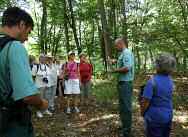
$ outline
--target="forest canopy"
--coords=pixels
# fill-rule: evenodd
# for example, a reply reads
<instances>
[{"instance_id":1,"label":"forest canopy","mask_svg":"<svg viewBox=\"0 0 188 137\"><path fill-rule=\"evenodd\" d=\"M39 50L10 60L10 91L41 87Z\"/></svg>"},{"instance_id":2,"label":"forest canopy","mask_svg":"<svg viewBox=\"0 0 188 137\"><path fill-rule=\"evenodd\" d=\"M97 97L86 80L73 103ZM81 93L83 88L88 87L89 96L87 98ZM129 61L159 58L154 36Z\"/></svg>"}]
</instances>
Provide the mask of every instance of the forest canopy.
<instances>
[{"instance_id":1,"label":"forest canopy","mask_svg":"<svg viewBox=\"0 0 188 137\"><path fill-rule=\"evenodd\" d=\"M168 52L174 55L177 61L178 70L185 71L188 65L188 1L186 0L0 0L0 12L2 13L6 7L14 6L18 6L27 10L32 16L35 23L35 27L30 37L27 48L28 48L30 54L35 55L42 53L48 54L56 57L60 57L64 59L70 50L76 50L78 54L84 52L88 54L90 60L93 64L97 64L97 70L106 70L110 67L106 59L109 57L113 58L117 57L117 53L114 49L114 41L117 37L122 36L126 37L129 42L129 47L134 51L137 73L141 70L147 70L152 68L152 64L155 56L161 52Z\"/></svg>"}]
</instances>

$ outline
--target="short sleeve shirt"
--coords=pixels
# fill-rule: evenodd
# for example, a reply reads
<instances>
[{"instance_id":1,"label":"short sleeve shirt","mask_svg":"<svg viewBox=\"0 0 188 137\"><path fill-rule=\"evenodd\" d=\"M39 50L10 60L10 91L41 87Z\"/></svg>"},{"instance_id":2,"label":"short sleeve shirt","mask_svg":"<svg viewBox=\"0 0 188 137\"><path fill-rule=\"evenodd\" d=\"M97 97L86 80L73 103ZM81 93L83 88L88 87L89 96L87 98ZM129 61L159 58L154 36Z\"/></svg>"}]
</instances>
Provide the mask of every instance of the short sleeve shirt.
<instances>
[{"instance_id":1,"label":"short sleeve shirt","mask_svg":"<svg viewBox=\"0 0 188 137\"><path fill-rule=\"evenodd\" d=\"M164 75L155 75L153 78L156 86L156 91L154 92L151 78L146 85L143 93L143 97L149 99L150 101L150 106L148 110L147 110L144 117L154 122L166 123L170 121L171 121L172 117L172 94L174 85L172 80L170 76Z\"/></svg>"},{"instance_id":2,"label":"short sleeve shirt","mask_svg":"<svg viewBox=\"0 0 188 137\"><path fill-rule=\"evenodd\" d=\"M118 68L128 68L128 72L126 73L120 73L119 76L119 81L133 81L134 77L134 56L133 54L129 49L125 48L121 53L118 59Z\"/></svg>"},{"instance_id":3,"label":"short sleeve shirt","mask_svg":"<svg viewBox=\"0 0 188 137\"><path fill-rule=\"evenodd\" d=\"M43 78L46 77L47 78L49 74L49 67L45 64L40 64L42 63L34 65L33 66L32 71L32 75L35 76L36 76L35 81L35 83L38 89L39 88L48 87L48 83L43 82Z\"/></svg>"},{"instance_id":4,"label":"short sleeve shirt","mask_svg":"<svg viewBox=\"0 0 188 137\"><path fill-rule=\"evenodd\" d=\"M7 44L4 48L0 53L0 67L1 71L0 78L0 88L6 90L7 81L5 81L3 76L8 75L7 69L5 68L5 64L7 64L7 52L8 54L8 58L10 74L10 83L12 87L13 91L13 92L12 96L15 101L22 99L28 96L34 95L38 93L37 87L35 85L32 79L31 71L30 69L27 51L26 50L22 43L18 41L14 41L7 43Z\"/></svg>"},{"instance_id":5,"label":"short sleeve shirt","mask_svg":"<svg viewBox=\"0 0 188 137\"><path fill-rule=\"evenodd\" d=\"M80 75L82 84L83 83L85 83L91 80L92 72L92 65L88 63L85 63L81 62L79 66L80 70Z\"/></svg>"}]
</instances>

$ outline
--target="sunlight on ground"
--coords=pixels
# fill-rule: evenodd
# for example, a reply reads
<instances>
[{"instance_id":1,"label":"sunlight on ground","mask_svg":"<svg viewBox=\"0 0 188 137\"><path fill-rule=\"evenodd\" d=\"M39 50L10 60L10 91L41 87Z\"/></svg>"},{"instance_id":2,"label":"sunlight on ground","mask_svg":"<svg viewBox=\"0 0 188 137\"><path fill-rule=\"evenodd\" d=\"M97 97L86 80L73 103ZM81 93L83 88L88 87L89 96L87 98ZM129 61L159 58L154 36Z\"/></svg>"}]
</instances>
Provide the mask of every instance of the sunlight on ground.
<instances>
[{"instance_id":1,"label":"sunlight on ground","mask_svg":"<svg viewBox=\"0 0 188 137\"><path fill-rule=\"evenodd\" d=\"M174 111L175 114L173 118L173 121L180 123L183 123L181 124L186 123L188 122L188 112L186 112ZM188 127L187 126L187 128L188 128Z\"/></svg>"},{"instance_id":2,"label":"sunlight on ground","mask_svg":"<svg viewBox=\"0 0 188 137\"><path fill-rule=\"evenodd\" d=\"M110 119L115 118L119 117L118 116L117 114L107 114L109 115L104 115L99 117L93 118L92 118L89 120L85 122L81 123L75 127L83 127L89 124L92 124L93 122L97 122L97 121Z\"/></svg>"},{"instance_id":3,"label":"sunlight on ground","mask_svg":"<svg viewBox=\"0 0 188 137\"><path fill-rule=\"evenodd\" d=\"M182 77L174 79L175 82L187 83L188 79L188 77Z\"/></svg>"},{"instance_id":4,"label":"sunlight on ground","mask_svg":"<svg viewBox=\"0 0 188 137\"><path fill-rule=\"evenodd\" d=\"M110 83L111 81L107 79L103 80L104 79L97 79L93 80L93 83L96 84L101 83L99 84L104 83Z\"/></svg>"},{"instance_id":5,"label":"sunlight on ground","mask_svg":"<svg viewBox=\"0 0 188 137\"><path fill-rule=\"evenodd\" d=\"M188 126L184 126L183 124L182 128L184 129L188 129Z\"/></svg>"}]
</instances>

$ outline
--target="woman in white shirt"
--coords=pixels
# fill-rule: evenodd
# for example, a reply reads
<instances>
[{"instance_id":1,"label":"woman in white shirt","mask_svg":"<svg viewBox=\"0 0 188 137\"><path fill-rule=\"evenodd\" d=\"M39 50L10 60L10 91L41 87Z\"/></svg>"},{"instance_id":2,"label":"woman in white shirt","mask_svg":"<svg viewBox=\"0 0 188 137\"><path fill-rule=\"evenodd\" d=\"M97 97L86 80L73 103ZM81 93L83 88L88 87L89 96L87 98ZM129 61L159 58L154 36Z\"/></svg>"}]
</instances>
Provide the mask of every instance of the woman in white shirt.
<instances>
[{"instance_id":1,"label":"woman in white shirt","mask_svg":"<svg viewBox=\"0 0 188 137\"><path fill-rule=\"evenodd\" d=\"M42 55L39 58L39 64L35 64L32 68L32 74L35 78L35 82L40 92L41 98L46 99L47 99L47 91L49 86L48 85L49 77L48 79L49 72L49 68L47 64L46 63L47 60L46 56ZM37 115L40 119L41 118L43 117L43 113L45 112L47 114L52 115L47 109L46 111L42 112L41 111L37 111Z\"/></svg>"},{"instance_id":2,"label":"woman in white shirt","mask_svg":"<svg viewBox=\"0 0 188 137\"><path fill-rule=\"evenodd\" d=\"M55 99L57 84L57 69L56 64L53 63L53 59L52 57L48 57L48 72L49 70L48 75L48 86L47 90L48 89L46 94L47 96L46 95L48 102L49 100L49 110L54 111L55 107Z\"/></svg>"}]
</instances>

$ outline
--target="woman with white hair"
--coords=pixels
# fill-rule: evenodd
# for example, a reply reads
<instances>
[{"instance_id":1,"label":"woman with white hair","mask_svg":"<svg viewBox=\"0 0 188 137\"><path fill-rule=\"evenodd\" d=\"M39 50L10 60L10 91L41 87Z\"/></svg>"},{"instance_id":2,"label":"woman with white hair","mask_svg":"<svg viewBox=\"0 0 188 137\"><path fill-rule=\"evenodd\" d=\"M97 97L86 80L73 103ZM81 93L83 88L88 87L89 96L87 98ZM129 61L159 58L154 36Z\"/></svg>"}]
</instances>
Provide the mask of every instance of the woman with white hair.
<instances>
[{"instance_id":1,"label":"woman with white hair","mask_svg":"<svg viewBox=\"0 0 188 137\"><path fill-rule=\"evenodd\" d=\"M165 53L161 54L160 54L156 60L156 74L149 80L148 81L144 89L141 107L141 112L144 117L146 134L146 137L168 137L170 136L170 132L173 114L172 98L172 94L174 89L174 85L173 81L171 77L171 73L172 73L176 66L176 62L174 57L169 54Z\"/></svg>"}]
</instances>

